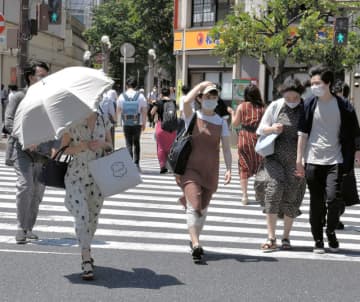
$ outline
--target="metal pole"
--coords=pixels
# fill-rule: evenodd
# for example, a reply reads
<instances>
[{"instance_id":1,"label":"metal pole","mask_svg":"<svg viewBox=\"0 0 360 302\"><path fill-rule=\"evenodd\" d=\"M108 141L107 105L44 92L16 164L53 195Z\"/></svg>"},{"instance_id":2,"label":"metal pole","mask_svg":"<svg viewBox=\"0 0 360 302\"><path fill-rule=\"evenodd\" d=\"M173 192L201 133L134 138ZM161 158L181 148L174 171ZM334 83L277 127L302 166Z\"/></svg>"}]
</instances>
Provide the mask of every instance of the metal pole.
<instances>
[{"instance_id":1,"label":"metal pole","mask_svg":"<svg viewBox=\"0 0 360 302\"><path fill-rule=\"evenodd\" d=\"M17 70L17 86L20 88L26 85L24 76L24 72L23 70L25 65L27 61L28 53L28 44L29 34L28 30L29 10L29 0L21 0L20 5L20 11L19 30L19 34L18 38L19 44L19 48L17 62L18 63Z\"/></svg>"},{"instance_id":2,"label":"metal pole","mask_svg":"<svg viewBox=\"0 0 360 302\"><path fill-rule=\"evenodd\" d=\"M125 86L126 82L126 63L127 51L127 47L124 47L124 60L123 65L124 63L123 72L123 91L125 91L126 85Z\"/></svg>"},{"instance_id":3,"label":"metal pole","mask_svg":"<svg viewBox=\"0 0 360 302\"><path fill-rule=\"evenodd\" d=\"M186 81L186 70L185 72L186 64L186 50L185 46L186 40L186 36L187 18L187 5L188 1L184 1L183 10L183 28L182 47L182 85L185 85Z\"/></svg>"},{"instance_id":4,"label":"metal pole","mask_svg":"<svg viewBox=\"0 0 360 302\"><path fill-rule=\"evenodd\" d=\"M1 61L0 68L0 83L3 83L3 65L4 55L2 54L0 54L0 63ZM6 19L5 10L5 0L3 0L2 11Z\"/></svg>"}]
</instances>

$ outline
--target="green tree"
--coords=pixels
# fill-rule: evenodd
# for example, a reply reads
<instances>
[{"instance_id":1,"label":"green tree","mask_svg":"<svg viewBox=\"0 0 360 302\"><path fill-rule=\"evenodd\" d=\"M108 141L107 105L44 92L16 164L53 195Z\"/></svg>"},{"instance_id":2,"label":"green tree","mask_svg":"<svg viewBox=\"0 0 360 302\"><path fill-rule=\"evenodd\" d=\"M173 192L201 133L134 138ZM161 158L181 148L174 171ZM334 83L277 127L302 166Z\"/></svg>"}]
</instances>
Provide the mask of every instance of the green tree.
<instances>
[{"instance_id":1,"label":"green tree","mask_svg":"<svg viewBox=\"0 0 360 302\"><path fill-rule=\"evenodd\" d=\"M157 61L158 65L168 71L171 76L175 76L175 59L172 53L173 34L172 31L173 9L173 1L169 0L109 0L96 8L93 13L93 25L84 34L86 40L90 46L92 53L101 53L101 47L100 40L102 35L108 35L112 44L110 56L110 75L121 82L123 68L120 59L121 55L120 50L121 45L126 42L133 44L136 50L135 55L135 64L127 64L127 75L136 77L140 72L140 84L145 75L147 65L148 51L151 47L155 49L158 57Z\"/></svg>"},{"instance_id":2,"label":"green tree","mask_svg":"<svg viewBox=\"0 0 360 302\"><path fill-rule=\"evenodd\" d=\"M225 62L233 63L243 55L258 59L260 63L264 64L274 83L273 96L277 95L277 88L289 74L299 69L298 63L304 69L321 62L333 67L335 72L340 73L345 69L351 69L360 59L360 39L358 34L351 28L349 32L347 46L334 46L332 36L333 26L331 22L334 16L344 14L345 10L336 3L329 0L270 0L266 2L266 7L259 8L253 12L245 12L243 7L239 6L235 7L234 12L214 27L212 34L223 41L215 48L215 53L222 56ZM354 25L360 22L357 20L352 20ZM352 12L347 9L346 16Z\"/></svg>"}]
</instances>

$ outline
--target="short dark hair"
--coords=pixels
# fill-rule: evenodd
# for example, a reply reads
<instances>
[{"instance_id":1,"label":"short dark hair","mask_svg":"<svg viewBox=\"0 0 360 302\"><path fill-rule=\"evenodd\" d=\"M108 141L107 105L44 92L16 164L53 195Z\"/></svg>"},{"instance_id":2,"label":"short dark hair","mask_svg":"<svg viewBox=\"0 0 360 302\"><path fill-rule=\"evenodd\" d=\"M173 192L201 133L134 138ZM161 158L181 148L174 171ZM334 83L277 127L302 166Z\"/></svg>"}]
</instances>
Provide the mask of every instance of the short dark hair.
<instances>
[{"instance_id":1,"label":"short dark hair","mask_svg":"<svg viewBox=\"0 0 360 302\"><path fill-rule=\"evenodd\" d=\"M161 90L162 97L163 96L168 97L170 94L170 89L166 87L163 87Z\"/></svg>"},{"instance_id":2,"label":"short dark hair","mask_svg":"<svg viewBox=\"0 0 360 302\"><path fill-rule=\"evenodd\" d=\"M334 83L334 73L331 69L331 68L325 65L321 64L313 67L309 70L309 76L312 77L316 75L319 75L321 79L324 83L329 84L329 82L331 87Z\"/></svg>"},{"instance_id":3,"label":"short dark hair","mask_svg":"<svg viewBox=\"0 0 360 302\"><path fill-rule=\"evenodd\" d=\"M333 93L343 93L341 94L345 97L343 98L348 98L350 93L350 89L349 85L341 80L337 80L333 86Z\"/></svg>"},{"instance_id":4,"label":"short dark hair","mask_svg":"<svg viewBox=\"0 0 360 302\"><path fill-rule=\"evenodd\" d=\"M258 106L264 106L263 99L262 101L261 93L258 87L254 84L250 84L245 88L244 93L244 100Z\"/></svg>"},{"instance_id":5,"label":"short dark hair","mask_svg":"<svg viewBox=\"0 0 360 302\"><path fill-rule=\"evenodd\" d=\"M190 88L188 86L184 85L183 85L181 89L181 90L184 95L188 93L190 90Z\"/></svg>"},{"instance_id":6,"label":"short dark hair","mask_svg":"<svg viewBox=\"0 0 360 302\"><path fill-rule=\"evenodd\" d=\"M34 76L36 72L36 68L39 67L45 69L48 73L50 69L47 63L44 62L39 60L32 60L26 64L23 70L24 74L25 82L26 80L27 85L30 85L30 76Z\"/></svg>"},{"instance_id":7,"label":"short dark hair","mask_svg":"<svg viewBox=\"0 0 360 302\"><path fill-rule=\"evenodd\" d=\"M126 83L127 87L132 88L136 88L137 86L137 82L135 78L131 77L129 77L126 81Z\"/></svg>"},{"instance_id":8,"label":"short dark hair","mask_svg":"<svg viewBox=\"0 0 360 302\"><path fill-rule=\"evenodd\" d=\"M296 92L301 95L304 93L305 89L301 82L298 78L297 78L290 77L286 78L282 85L280 87L280 93L282 94L289 91L293 91Z\"/></svg>"}]
</instances>

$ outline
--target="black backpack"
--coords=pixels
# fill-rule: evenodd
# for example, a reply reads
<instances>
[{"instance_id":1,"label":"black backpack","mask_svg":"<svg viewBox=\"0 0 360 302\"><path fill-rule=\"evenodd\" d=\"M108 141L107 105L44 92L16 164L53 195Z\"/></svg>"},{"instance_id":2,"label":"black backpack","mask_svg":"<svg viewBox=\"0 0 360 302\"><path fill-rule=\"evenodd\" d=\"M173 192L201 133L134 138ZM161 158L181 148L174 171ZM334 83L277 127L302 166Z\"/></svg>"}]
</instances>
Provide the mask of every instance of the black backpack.
<instances>
[{"instance_id":1,"label":"black backpack","mask_svg":"<svg viewBox=\"0 0 360 302\"><path fill-rule=\"evenodd\" d=\"M166 131L171 132L177 130L178 124L178 122L175 102L171 100L169 101L165 101L163 107L164 109L161 124L161 128Z\"/></svg>"}]
</instances>

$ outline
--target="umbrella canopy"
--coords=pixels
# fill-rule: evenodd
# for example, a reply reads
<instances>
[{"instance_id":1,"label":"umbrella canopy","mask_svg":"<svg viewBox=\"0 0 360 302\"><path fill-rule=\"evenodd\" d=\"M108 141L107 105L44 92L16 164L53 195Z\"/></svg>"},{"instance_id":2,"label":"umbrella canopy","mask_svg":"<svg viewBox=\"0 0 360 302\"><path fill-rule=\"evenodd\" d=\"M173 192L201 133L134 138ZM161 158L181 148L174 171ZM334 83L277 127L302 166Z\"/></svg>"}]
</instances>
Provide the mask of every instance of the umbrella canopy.
<instances>
[{"instance_id":1,"label":"umbrella canopy","mask_svg":"<svg viewBox=\"0 0 360 302\"><path fill-rule=\"evenodd\" d=\"M24 98L19 105L14 120L13 135L18 138L24 149L28 148L30 145L37 144L60 137L66 128L73 123L81 121L91 114L96 108L102 94L112 86L113 81L101 71L85 67L69 67L52 74L29 87Z\"/></svg>"}]
</instances>

